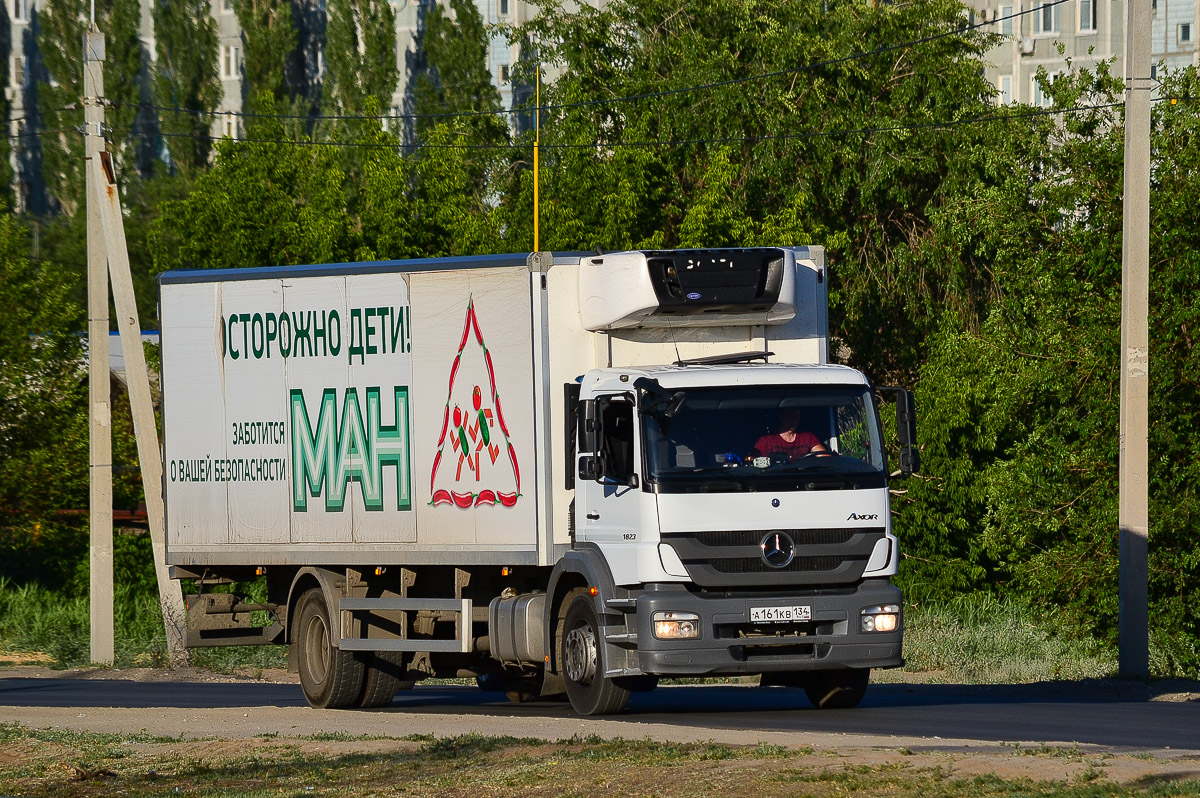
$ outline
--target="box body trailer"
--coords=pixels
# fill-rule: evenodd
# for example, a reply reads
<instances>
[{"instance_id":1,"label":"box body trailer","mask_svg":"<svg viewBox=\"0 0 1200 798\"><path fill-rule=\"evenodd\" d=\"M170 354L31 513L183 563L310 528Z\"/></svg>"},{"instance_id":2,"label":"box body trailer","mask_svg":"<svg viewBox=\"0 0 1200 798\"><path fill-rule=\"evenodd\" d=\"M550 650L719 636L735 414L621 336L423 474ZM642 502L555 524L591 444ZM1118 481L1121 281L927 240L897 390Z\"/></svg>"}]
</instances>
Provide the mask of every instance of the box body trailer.
<instances>
[{"instance_id":1,"label":"box body trailer","mask_svg":"<svg viewBox=\"0 0 1200 798\"><path fill-rule=\"evenodd\" d=\"M308 701L317 706L380 706L424 676L473 676L502 687L515 699L564 693L585 715L618 711L631 691L651 689L660 677L763 674L763 682L799 686L823 706L857 704L871 668L901 664L901 594L890 582L899 558L888 509L886 449L874 391L860 371L828 363L827 274L821 247L509 255L235 270L171 272L160 277L167 560L177 578L189 580L188 645L287 643ZM902 472L915 457L910 394L899 389ZM793 443L764 444L782 425L805 426L802 441L820 442L803 456ZM260 579L266 592L255 599L227 588Z\"/></svg>"}]
</instances>

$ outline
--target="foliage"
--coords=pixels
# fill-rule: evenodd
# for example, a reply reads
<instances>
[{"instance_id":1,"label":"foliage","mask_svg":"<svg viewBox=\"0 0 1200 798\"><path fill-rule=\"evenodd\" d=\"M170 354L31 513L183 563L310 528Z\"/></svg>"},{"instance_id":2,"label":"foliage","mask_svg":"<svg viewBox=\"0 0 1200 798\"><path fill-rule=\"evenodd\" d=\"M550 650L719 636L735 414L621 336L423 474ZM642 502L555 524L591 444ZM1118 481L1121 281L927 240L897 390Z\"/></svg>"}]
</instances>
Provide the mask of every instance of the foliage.
<instances>
[{"instance_id":1,"label":"foliage","mask_svg":"<svg viewBox=\"0 0 1200 798\"><path fill-rule=\"evenodd\" d=\"M485 140L497 141L505 139L507 126L503 117L493 113L500 110L500 100L486 65L489 39L479 12L472 0L450 0L448 6L433 4L425 14L413 85L416 132L419 139L425 139L435 127L446 124L464 132L475 133L476 139L464 138L463 143L481 143ZM447 115L462 115L450 121Z\"/></svg>"},{"instance_id":2,"label":"foliage","mask_svg":"<svg viewBox=\"0 0 1200 798\"><path fill-rule=\"evenodd\" d=\"M513 79L523 99L538 70L559 76L543 87L538 134L540 245L547 250L824 243L831 260L831 319L836 355L881 383L916 385L925 472L902 485L892 508L905 559L899 580L917 606L972 592L1022 599L1087 636L1111 643L1116 621L1118 416L1122 145L1121 87L1106 68L1073 71L1044 86L1057 111L997 107L980 65L993 35L962 27L961 6L953 0L878 5L824 1L704 0L613 0L601 10L547 1L543 15L506 34L526 47ZM527 250L533 238L532 101L525 98L515 133L485 67L489 32L469 0L425 8L413 89L417 122L403 137L372 119L331 120L309 130L285 118L254 120L248 141L220 143L209 168L201 139L183 179L126 179L129 240L145 314L153 269L258 266ZM1192 437L1200 422L1200 360L1194 351L1200 310L1190 295L1200 276L1193 198L1200 194L1200 122L1195 69L1165 76L1154 114L1151 319L1151 589L1158 669L1194 670L1200 645L1200 554L1191 535L1200 514L1200 463ZM330 0L328 103L349 115L378 116L397 79L390 47L393 12L380 0ZM48 523L53 507L16 486L16 475L44 473L64 498L80 495L80 385L61 390L60 406L36 395L42 379L0 379L6 390L31 392L28 412L45 412L63 444L52 453L43 439L11 443L14 465L0 464L1 492L18 509L7 529L60 529L65 552L78 529ZM289 74L302 38L290 2L234 0L246 34L244 70L252 107L291 115L298 94ZM38 302L58 303L77 319L82 270L53 274L21 258L20 230L0 228L7 280L37 289L4 324L27 331L8 338L14 374L39 373L38 349L14 345L35 328L69 349L64 325L38 316ZM45 76L71 73L68 60L79 22L53 0L42 14L41 110L67 104L77 85L52 87ZM199 55L159 74L190 110L186 130L202 138L214 98ZM69 135L41 136L52 192L70 213L78 196ZM44 226L43 253L71 265L84 261L83 226L77 221ZM125 58L109 83L129 93L132 62ZM109 52L129 54L127 35L112 32ZM48 464L71 458L74 465L51 474ZM214 46L198 28L197 49ZM107 0L105 14L132 0Z\"/></svg>"},{"instance_id":3,"label":"foliage","mask_svg":"<svg viewBox=\"0 0 1200 798\"><path fill-rule=\"evenodd\" d=\"M81 340L75 333L82 328L82 308L70 299L71 285L53 265L27 259L27 235L11 216L0 217L0 289L9 301L0 318L0 553L4 573L10 574L28 564L32 551L64 547L61 565L70 566L76 524L55 513L64 508L87 506L87 477L86 370Z\"/></svg>"},{"instance_id":4,"label":"foliage","mask_svg":"<svg viewBox=\"0 0 1200 798\"><path fill-rule=\"evenodd\" d=\"M1121 231L1122 120L1118 112L1099 108L1065 116L1058 124L1045 117L1011 124L1009 145L993 149L983 168L937 212L933 246L946 257L989 263L993 287L982 322L974 327L961 313L946 309L930 342L918 385L927 478L915 481L900 506L899 523L916 558L906 563L904 579L911 598L935 597L984 585L1062 610L1071 627L1115 641L1117 613L1118 428ZM1179 651L1196 650L1200 626L1184 608L1199 597L1200 565L1185 531L1197 518L1196 469L1187 432L1197 421L1197 379L1189 334L1198 321L1190 297L1198 263L1185 211L1174 199L1197 190L1193 172L1197 151L1186 131L1195 124L1195 112L1164 104L1156 111L1153 141L1159 185L1152 219L1151 388L1151 591L1154 626L1180 642ZM1050 87L1059 106L1107 105L1119 97L1121 85L1102 68L1096 75L1084 70ZM1191 91L1197 77L1192 70L1168 79L1163 93ZM1030 144L1050 139L1054 147Z\"/></svg>"},{"instance_id":5,"label":"foliage","mask_svg":"<svg viewBox=\"0 0 1200 798\"><path fill-rule=\"evenodd\" d=\"M77 132L82 125L83 72L81 62L83 35L88 25L85 6L66 0L49 0L37 11L37 57L31 65L37 90L36 101L40 124L31 126L40 132L41 170L51 202L69 217L84 206L83 139ZM139 30L140 13L139 0L99 0L96 4L96 23L105 33L104 94L113 106L107 111L110 143L118 175L130 176L151 168L143 152L138 151L145 124L137 118L145 79Z\"/></svg>"},{"instance_id":6,"label":"foliage","mask_svg":"<svg viewBox=\"0 0 1200 798\"><path fill-rule=\"evenodd\" d=\"M389 107L399 77L395 53L396 41L395 16L390 3L385 0L331 0L328 4L328 24L326 34L326 56L329 74L326 83L327 109L338 114L363 114L368 98L373 98L384 107Z\"/></svg>"},{"instance_id":7,"label":"foliage","mask_svg":"<svg viewBox=\"0 0 1200 798\"><path fill-rule=\"evenodd\" d=\"M259 112L288 114L292 109L291 100L294 93L294 83L289 80L288 69L289 63L298 46L299 41L291 0L233 0L234 9L243 31L243 57L241 66L243 79L244 107Z\"/></svg>"},{"instance_id":8,"label":"foliage","mask_svg":"<svg viewBox=\"0 0 1200 798\"><path fill-rule=\"evenodd\" d=\"M598 11L584 6L572 14L555 5L520 32L540 44L539 59L565 73L545 90L541 123L544 238L549 249L574 249L813 242L825 243L834 262L831 321L860 368L882 381L911 378L930 313L954 288L949 262L931 261L921 270L910 268L910 255L930 226L929 209L971 130L925 124L982 114L990 110L991 91L977 63L992 38L977 31L959 33L961 5L940 0L866 8L854 3L765 3L746 0L713 0L681 7L670 0L617 0ZM900 41L920 41L902 49L889 46Z\"/></svg>"},{"instance_id":9,"label":"foliage","mask_svg":"<svg viewBox=\"0 0 1200 798\"><path fill-rule=\"evenodd\" d=\"M210 131L214 111L220 101L222 89L218 71L218 44L216 24L210 13L211 3L207 0L170 0L152 5L157 60L153 83L154 100L161 108L161 128L175 168L187 174L207 166L211 151Z\"/></svg>"}]
</instances>

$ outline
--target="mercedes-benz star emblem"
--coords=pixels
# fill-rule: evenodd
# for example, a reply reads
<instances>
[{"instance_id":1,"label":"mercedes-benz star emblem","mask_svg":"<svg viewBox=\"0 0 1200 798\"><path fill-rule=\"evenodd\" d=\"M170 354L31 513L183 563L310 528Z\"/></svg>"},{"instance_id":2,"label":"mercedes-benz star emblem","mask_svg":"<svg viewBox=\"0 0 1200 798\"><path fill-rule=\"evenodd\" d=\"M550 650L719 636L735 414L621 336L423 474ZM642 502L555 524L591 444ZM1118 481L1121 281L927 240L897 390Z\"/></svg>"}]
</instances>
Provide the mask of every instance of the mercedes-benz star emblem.
<instances>
[{"instance_id":1,"label":"mercedes-benz star emblem","mask_svg":"<svg viewBox=\"0 0 1200 798\"><path fill-rule=\"evenodd\" d=\"M784 568L792 562L795 554L794 542L785 532L771 532L764 537L761 543L763 561L769 566L775 568Z\"/></svg>"}]
</instances>

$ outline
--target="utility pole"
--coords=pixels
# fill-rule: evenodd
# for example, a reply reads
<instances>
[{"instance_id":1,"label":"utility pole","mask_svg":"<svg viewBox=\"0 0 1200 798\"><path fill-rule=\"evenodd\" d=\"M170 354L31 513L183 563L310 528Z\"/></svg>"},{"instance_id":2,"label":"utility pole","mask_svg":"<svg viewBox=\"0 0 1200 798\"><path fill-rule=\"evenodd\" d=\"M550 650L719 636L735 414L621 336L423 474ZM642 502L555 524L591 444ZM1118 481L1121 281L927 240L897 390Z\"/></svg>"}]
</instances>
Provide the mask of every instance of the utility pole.
<instances>
[{"instance_id":1,"label":"utility pole","mask_svg":"<svg viewBox=\"0 0 1200 798\"><path fill-rule=\"evenodd\" d=\"M98 209L88 202L87 213L89 385L89 519L90 543L90 658L93 662L112 665L114 659L113 584L113 539L109 333L107 260ZM105 41L102 34L90 29L84 36L84 93L85 157L88 164L98 160L105 146L102 131L104 115L99 99L104 89L102 68L105 55ZM90 198L92 192L93 171L86 171L86 186Z\"/></svg>"},{"instance_id":2,"label":"utility pole","mask_svg":"<svg viewBox=\"0 0 1200 798\"><path fill-rule=\"evenodd\" d=\"M1150 73L1152 0L1128 0L1127 17L1124 166L1120 410L1119 521L1119 671L1122 678L1145 679L1149 674L1148 637L1148 326L1150 122L1152 83Z\"/></svg>"},{"instance_id":3,"label":"utility pole","mask_svg":"<svg viewBox=\"0 0 1200 798\"><path fill-rule=\"evenodd\" d=\"M85 36L85 70L88 75L95 69L97 92L87 94L86 107L98 117L94 130L90 123L88 129L89 142L86 175L88 217L89 267L93 261L93 242L100 251L94 256L100 265L99 285L104 292L105 390L108 386L107 341L107 278L111 281L126 368L127 382L144 490L169 661L173 668L189 663L185 643L186 616L179 582L169 578L165 557L164 503L162 493L162 459L129 263L118 189L113 164L100 133L103 122L102 91L103 35L94 30ZM108 538L109 566L108 575L109 663L112 658L111 465L108 472ZM91 144L93 132L100 145L93 150ZM93 618L96 613L93 594ZM105 434L111 433L106 423ZM96 232L93 240L93 219Z\"/></svg>"}]
</instances>

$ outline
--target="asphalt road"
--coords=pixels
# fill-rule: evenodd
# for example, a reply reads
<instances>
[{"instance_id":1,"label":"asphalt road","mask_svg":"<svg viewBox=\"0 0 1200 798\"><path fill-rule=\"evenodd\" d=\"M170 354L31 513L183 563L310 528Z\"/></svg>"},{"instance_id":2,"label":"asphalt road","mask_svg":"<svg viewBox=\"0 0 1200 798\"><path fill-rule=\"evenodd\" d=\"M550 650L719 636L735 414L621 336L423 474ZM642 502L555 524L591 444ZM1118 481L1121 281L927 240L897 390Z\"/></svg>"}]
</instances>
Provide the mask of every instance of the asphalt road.
<instances>
[{"instance_id":1,"label":"asphalt road","mask_svg":"<svg viewBox=\"0 0 1200 798\"><path fill-rule=\"evenodd\" d=\"M984 743L1037 742L1097 745L1117 751L1184 750L1200 752L1200 700L1169 701L1149 700L1153 691L1145 686L1114 682L988 686L885 684L871 686L862 704L854 710L814 710L798 690L733 686L673 686L634 696L626 712L610 721L638 723L641 728L670 727L769 733L828 734L938 741L951 739ZM25 717L40 707L59 715L65 709L80 709L80 717L105 707L141 710L226 710L248 708L293 708L287 714L308 711L297 684L127 681L119 679L17 678L0 678L0 721ZM463 732L480 730L495 734L509 734L533 721L543 726L566 726L578 720L567 704L543 702L512 706L501 694L467 687L421 687L398 694L390 708L361 713L344 711L338 714L348 732L366 724L369 715L449 721L451 716L462 718ZM607 721L589 718L589 725Z\"/></svg>"}]
</instances>

